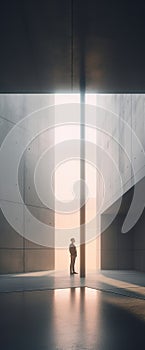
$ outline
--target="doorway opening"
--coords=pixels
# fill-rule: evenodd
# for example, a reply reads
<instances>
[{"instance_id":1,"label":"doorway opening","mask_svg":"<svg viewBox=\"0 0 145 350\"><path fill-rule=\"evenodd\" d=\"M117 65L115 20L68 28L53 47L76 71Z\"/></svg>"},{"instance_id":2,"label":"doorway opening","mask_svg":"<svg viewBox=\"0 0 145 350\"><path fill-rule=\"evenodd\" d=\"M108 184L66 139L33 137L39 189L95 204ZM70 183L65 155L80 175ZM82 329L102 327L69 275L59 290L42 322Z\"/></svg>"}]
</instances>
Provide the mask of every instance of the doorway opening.
<instances>
[{"instance_id":1,"label":"doorway opening","mask_svg":"<svg viewBox=\"0 0 145 350\"><path fill-rule=\"evenodd\" d=\"M77 119L77 123L72 124L66 123L55 127L55 197L56 201L55 212L55 231L60 229L60 235L63 235L64 247L60 245L59 236L55 234L55 271L69 271L70 258L69 254L70 234L70 230L72 230L72 237L74 237L77 249L76 270L80 272L80 200L80 188L81 184L80 179L80 169L81 163L80 156L80 138L81 132L80 112ZM98 170L85 158L85 181L88 194L88 197L85 203L85 215L86 219L85 232L86 239L85 244L86 266L86 272L100 270L100 235L96 235L96 229L98 224L99 223L92 219L95 217L98 203L97 194L98 190L99 174ZM72 104L74 104L74 109L76 104L80 106L80 94L55 94L55 106L62 106L69 103L72 110ZM87 145L92 141L96 146L97 138L97 131L85 125L85 150L87 153ZM57 202L60 201L67 207L75 198L75 207L71 210L62 210L57 208ZM97 100L95 94L85 94L85 103L96 105ZM65 151L67 147L70 147L72 141L72 155L67 156ZM73 153L74 148L77 149L77 158ZM64 151L64 159L62 154L59 154ZM86 194L86 189L84 188L85 196ZM63 112L63 108L61 108L62 114ZM92 225L89 224L92 220ZM77 147L75 144L76 141Z\"/></svg>"}]
</instances>

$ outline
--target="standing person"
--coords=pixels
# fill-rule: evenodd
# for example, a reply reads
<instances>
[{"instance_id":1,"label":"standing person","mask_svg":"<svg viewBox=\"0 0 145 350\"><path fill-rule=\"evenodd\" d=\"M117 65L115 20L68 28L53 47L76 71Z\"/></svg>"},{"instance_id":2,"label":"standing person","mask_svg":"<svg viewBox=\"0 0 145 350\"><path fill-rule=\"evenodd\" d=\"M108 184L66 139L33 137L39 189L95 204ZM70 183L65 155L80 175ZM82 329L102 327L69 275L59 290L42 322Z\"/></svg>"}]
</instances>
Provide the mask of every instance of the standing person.
<instances>
[{"instance_id":1,"label":"standing person","mask_svg":"<svg viewBox=\"0 0 145 350\"><path fill-rule=\"evenodd\" d=\"M74 245L75 239L73 238L71 238L70 242L71 240L71 242L69 246L70 258L71 259L70 264L70 275L77 274L77 272L75 272L75 260L77 256L77 250L75 244Z\"/></svg>"}]
</instances>

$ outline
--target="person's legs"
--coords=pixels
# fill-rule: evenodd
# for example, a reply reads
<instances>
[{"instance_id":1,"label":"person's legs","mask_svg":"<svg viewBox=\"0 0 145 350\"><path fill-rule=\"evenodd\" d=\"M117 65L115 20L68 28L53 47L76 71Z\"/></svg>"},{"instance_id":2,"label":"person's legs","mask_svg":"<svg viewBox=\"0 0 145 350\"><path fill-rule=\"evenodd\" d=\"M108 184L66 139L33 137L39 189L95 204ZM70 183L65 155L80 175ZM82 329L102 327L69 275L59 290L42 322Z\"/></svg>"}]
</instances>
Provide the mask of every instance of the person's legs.
<instances>
[{"instance_id":1,"label":"person's legs","mask_svg":"<svg viewBox=\"0 0 145 350\"><path fill-rule=\"evenodd\" d=\"M70 264L70 274L73 274L73 258L71 254L70 259L71 259Z\"/></svg>"},{"instance_id":2,"label":"person's legs","mask_svg":"<svg viewBox=\"0 0 145 350\"><path fill-rule=\"evenodd\" d=\"M74 256L73 259L73 274L78 274L75 270L75 264L76 256Z\"/></svg>"},{"instance_id":3,"label":"person's legs","mask_svg":"<svg viewBox=\"0 0 145 350\"><path fill-rule=\"evenodd\" d=\"M75 270L74 266L75 264L75 256L71 257L73 258L72 261L72 271L74 274Z\"/></svg>"},{"instance_id":4,"label":"person's legs","mask_svg":"<svg viewBox=\"0 0 145 350\"><path fill-rule=\"evenodd\" d=\"M70 268L70 274L72 274L76 271L74 269L75 261L75 256L71 255L71 259Z\"/></svg>"}]
</instances>

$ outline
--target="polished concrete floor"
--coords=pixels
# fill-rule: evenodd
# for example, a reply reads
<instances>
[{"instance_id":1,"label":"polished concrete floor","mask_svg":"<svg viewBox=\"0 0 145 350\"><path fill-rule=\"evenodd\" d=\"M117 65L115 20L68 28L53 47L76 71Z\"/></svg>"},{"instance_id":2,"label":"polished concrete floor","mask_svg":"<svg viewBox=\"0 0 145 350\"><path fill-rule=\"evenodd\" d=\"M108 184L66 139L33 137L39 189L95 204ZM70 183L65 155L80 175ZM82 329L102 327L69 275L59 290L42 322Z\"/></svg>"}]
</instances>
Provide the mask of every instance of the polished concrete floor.
<instances>
[{"instance_id":1,"label":"polished concrete floor","mask_svg":"<svg viewBox=\"0 0 145 350\"><path fill-rule=\"evenodd\" d=\"M7 275L0 275L0 293L5 292L27 291L42 290L55 289L62 288L83 287L87 287L96 289L102 291L106 291L128 296L139 298L145 300L145 273L134 271L113 271L106 271L88 272L86 278L80 278L79 274L77 275L70 276L67 270L65 271L42 271L42 272Z\"/></svg>"},{"instance_id":2,"label":"polished concrete floor","mask_svg":"<svg viewBox=\"0 0 145 350\"><path fill-rule=\"evenodd\" d=\"M0 276L0 349L5 350L95 350L125 350L144 349L145 339L145 274L133 271L101 271L89 273L85 279L80 279L79 275L70 277L64 270L60 272L46 272Z\"/></svg>"},{"instance_id":3,"label":"polished concrete floor","mask_svg":"<svg viewBox=\"0 0 145 350\"><path fill-rule=\"evenodd\" d=\"M23 292L0 293L0 345L2 350L79 350L87 349L90 350L126 350L143 349L145 342L145 301L118 295L106 292L102 292L86 287L79 288L71 288L52 290L31 291Z\"/></svg>"}]
</instances>

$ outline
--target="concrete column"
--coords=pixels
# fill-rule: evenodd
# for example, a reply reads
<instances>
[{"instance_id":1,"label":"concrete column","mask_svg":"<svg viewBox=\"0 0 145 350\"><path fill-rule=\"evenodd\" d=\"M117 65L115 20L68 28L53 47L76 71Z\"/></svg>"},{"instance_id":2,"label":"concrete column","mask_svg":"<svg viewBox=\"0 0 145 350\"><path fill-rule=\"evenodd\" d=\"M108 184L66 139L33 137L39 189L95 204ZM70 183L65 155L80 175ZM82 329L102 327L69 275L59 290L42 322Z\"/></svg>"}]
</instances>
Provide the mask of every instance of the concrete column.
<instances>
[{"instance_id":1,"label":"concrete column","mask_svg":"<svg viewBox=\"0 0 145 350\"><path fill-rule=\"evenodd\" d=\"M80 177L83 182L85 181L85 148L83 140L85 140L85 94L83 93L81 94L81 98L80 125L80 160L81 158L80 165ZM85 277L85 203L80 209L80 277ZM82 199L84 204L85 202L85 194L84 187L83 184L80 188L80 195L81 201Z\"/></svg>"},{"instance_id":2,"label":"concrete column","mask_svg":"<svg viewBox=\"0 0 145 350\"><path fill-rule=\"evenodd\" d=\"M80 177L84 184L85 180L85 142L81 142L86 140L85 139L85 97L86 79L85 58L85 32L79 24L79 55L80 59L79 61L80 65L79 67L80 89L80 94L81 92L80 100L81 104L80 113L80 160L81 158L80 167ZM85 204L80 208L80 277L85 277ZM85 198L84 186L81 186L80 191L80 195L81 201L83 198L83 203L85 203ZM80 11L79 16L82 20L82 14Z\"/></svg>"}]
</instances>

